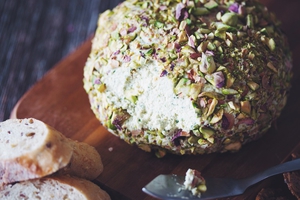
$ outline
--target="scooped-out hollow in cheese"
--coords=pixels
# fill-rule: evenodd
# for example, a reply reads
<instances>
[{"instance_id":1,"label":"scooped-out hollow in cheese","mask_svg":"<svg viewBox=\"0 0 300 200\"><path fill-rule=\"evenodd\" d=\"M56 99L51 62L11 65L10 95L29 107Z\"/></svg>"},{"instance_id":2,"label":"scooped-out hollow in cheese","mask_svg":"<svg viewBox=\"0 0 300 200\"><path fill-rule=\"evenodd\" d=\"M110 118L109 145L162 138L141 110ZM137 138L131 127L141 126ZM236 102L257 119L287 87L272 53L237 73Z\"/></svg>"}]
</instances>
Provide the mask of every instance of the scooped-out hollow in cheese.
<instances>
[{"instance_id":1,"label":"scooped-out hollow in cheese","mask_svg":"<svg viewBox=\"0 0 300 200\"><path fill-rule=\"evenodd\" d=\"M108 101L116 107L124 108L132 116L123 124L130 130L136 130L144 128L151 130L162 130L169 131L175 128L181 129L185 131L191 130L200 121L196 113L191 101L188 97L179 97L174 92L174 84L172 80L166 76L160 77L161 71L156 62L151 62L133 71L127 67L120 67L112 70L112 69L108 67L103 69L106 75L102 80L105 84L107 89ZM129 95L137 96L137 101L133 103L125 98Z\"/></svg>"}]
</instances>

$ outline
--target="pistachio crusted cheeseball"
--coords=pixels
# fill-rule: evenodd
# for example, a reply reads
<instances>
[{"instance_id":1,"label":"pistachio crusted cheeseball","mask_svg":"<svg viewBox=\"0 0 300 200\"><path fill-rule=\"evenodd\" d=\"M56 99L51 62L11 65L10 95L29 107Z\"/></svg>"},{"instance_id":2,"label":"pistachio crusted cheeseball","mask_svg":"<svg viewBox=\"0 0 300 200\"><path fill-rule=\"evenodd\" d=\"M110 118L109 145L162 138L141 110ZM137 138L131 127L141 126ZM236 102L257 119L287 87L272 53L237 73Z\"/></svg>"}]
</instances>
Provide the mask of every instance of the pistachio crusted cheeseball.
<instances>
[{"instance_id":1,"label":"pistachio crusted cheeseball","mask_svg":"<svg viewBox=\"0 0 300 200\"><path fill-rule=\"evenodd\" d=\"M237 151L242 145L258 138L269 129L270 125L279 115L286 102L288 92L290 88L291 70L291 57L286 38L278 27L279 23L266 7L254 0L134 0L127 0L116 7L101 14L89 57L84 68L84 87L89 96L91 107L97 117L109 131L129 143L134 144L146 151L156 150L157 156L162 156L167 152L179 154L201 154L214 152Z\"/></svg>"}]
</instances>

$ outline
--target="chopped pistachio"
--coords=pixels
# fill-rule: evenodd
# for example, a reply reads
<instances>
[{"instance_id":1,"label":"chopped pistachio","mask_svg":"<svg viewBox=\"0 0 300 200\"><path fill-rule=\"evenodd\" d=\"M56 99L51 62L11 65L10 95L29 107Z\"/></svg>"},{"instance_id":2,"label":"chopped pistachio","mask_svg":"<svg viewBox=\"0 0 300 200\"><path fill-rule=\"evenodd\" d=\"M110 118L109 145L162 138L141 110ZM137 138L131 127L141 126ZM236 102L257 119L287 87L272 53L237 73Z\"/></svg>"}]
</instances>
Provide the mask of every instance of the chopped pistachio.
<instances>
[{"instance_id":1,"label":"chopped pistachio","mask_svg":"<svg viewBox=\"0 0 300 200\"><path fill-rule=\"evenodd\" d=\"M214 45L212 42L209 42L207 46L207 49L213 51L216 49L215 43Z\"/></svg>"},{"instance_id":2,"label":"chopped pistachio","mask_svg":"<svg viewBox=\"0 0 300 200\"><path fill-rule=\"evenodd\" d=\"M213 56L211 55L206 55L206 54L202 52L202 57L200 65L200 70L201 72L210 74L213 73L216 69L216 67Z\"/></svg>"},{"instance_id":3,"label":"chopped pistachio","mask_svg":"<svg viewBox=\"0 0 300 200\"><path fill-rule=\"evenodd\" d=\"M228 39L226 39L225 43L226 43L228 47L232 47L233 45L233 43Z\"/></svg>"},{"instance_id":4,"label":"chopped pistachio","mask_svg":"<svg viewBox=\"0 0 300 200\"><path fill-rule=\"evenodd\" d=\"M271 25L272 26L268 26L261 29L260 32L269 36L273 36L272 35L274 32L274 27Z\"/></svg>"},{"instance_id":5,"label":"chopped pistachio","mask_svg":"<svg viewBox=\"0 0 300 200\"><path fill-rule=\"evenodd\" d=\"M209 74L205 75L205 79L217 88L220 88L224 86L224 81L225 79L223 74L222 71L218 71L212 74Z\"/></svg>"},{"instance_id":6,"label":"chopped pistachio","mask_svg":"<svg viewBox=\"0 0 300 200\"><path fill-rule=\"evenodd\" d=\"M254 28L254 24L253 15L249 14L248 14L246 18L247 22L247 26L252 29Z\"/></svg>"},{"instance_id":7,"label":"chopped pistachio","mask_svg":"<svg viewBox=\"0 0 300 200\"><path fill-rule=\"evenodd\" d=\"M216 37L220 38L224 40L226 39L226 31L224 31L216 30L214 33Z\"/></svg>"},{"instance_id":8,"label":"chopped pistachio","mask_svg":"<svg viewBox=\"0 0 300 200\"><path fill-rule=\"evenodd\" d=\"M274 51L276 47L276 44L273 38L272 38L268 40L267 45L271 51Z\"/></svg>"},{"instance_id":9,"label":"chopped pistachio","mask_svg":"<svg viewBox=\"0 0 300 200\"><path fill-rule=\"evenodd\" d=\"M201 184L196 188L201 192L206 192L207 190L207 186L205 184Z\"/></svg>"},{"instance_id":10,"label":"chopped pistachio","mask_svg":"<svg viewBox=\"0 0 300 200\"><path fill-rule=\"evenodd\" d=\"M104 92L106 88L105 84L100 84L98 87L98 91L101 93L103 93Z\"/></svg>"},{"instance_id":11,"label":"chopped pistachio","mask_svg":"<svg viewBox=\"0 0 300 200\"><path fill-rule=\"evenodd\" d=\"M225 110L221 109L220 110L216 112L213 116L210 121L211 124L214 124L218 122L222 119L224 111Z\"/></svg>"},{"instance_id":12,"label":"chopped pistachio","mask_svg":"<svg viewBox=\"0 0 300 200\"><path fill-rule=\"evenodd\" d=\"M185 30L187 23L186 21L181 21L179 26L179 30L183 31L184 30Z\"/></svg>"},{"instance_id":13,"label":"chopped pistachio","mask_svg":"<svg viewBox=\"0 0 300 200\"><path fill-rule=\"evenodd\" d=\"M240 102L241 106L241 111L247 114L251 114L251 105L249 101L242 101Z\"/></svg>"},{"instance_id":14,"label":"chopped pistachio","mask_svg":"<svg viewBox=\"0 0 300 200\"><path fill-rule=\"evenodd\" d=\"M255 54L253 52L249 52L248 57L251 61L252 60L255 58Z\"/></svg>"},{"instance_id":15,"label":"chopped pistachio","mask_svg":"<svg viewBox=\"0 0 300 200\"><path fill-rule=\"evenodd\" d=\"M253 81L249 81L248 83L247 81L247 84L251 89L255 91L256 90L259 88L259 84L258 84Z\"/></svg>"},{"instance_id":16,"label":"chopped pistachio","mask_svg":"<svg viewBox=\"0 0 300 200\"><path fill-rule=\"evenodd\" d=\"M117 130L117 129L111 122L111 120L108 120L105 124L105 126L109 129L113 130Z\"/></svg>"},{"instance_id":17,"label":"chopped pistachio","mask_svg":"<svg viewBox=\"0 0 300 200\"><path fill-rule=\"evenodd\" d=\"M211 113L212 115L214 111L216 106L217 106L218 102L218 100L216 99L212 99L212 101L210 105L207 113L206 114L207 117L211 115Z\"/></svg>"},{"instance_id":18,"label":"chopped pistachio","mask_svg":"<svg viewBox=\"0 0 300 200\"><path fill-rule=\"evenodd\" d=\"M178 36L178 42L180 43L184 43L188 41L188 39L187 34L185 30L184 30L180 32Z\"/></svg>"},{"instance_id":19,"label":"chopped pistachio","mask_svg":"<svg viewBox=\"0 0 300 200\"><path fill-rule=\"evenodd\" d=\"M212 32L208 34L207 37L208 40L213 40L214 38L214 32L213 34Z\"/></svg>"},{"instance_id":20,"label":"chopped pistachio","mask_svg":"<svg viewBox=\"0 0 300 200\"><path fill-rule=\"evenodd\" d=\"M232 102L234 101L229 101L228 103L229 107L233 110L238 111L240 110L240 106L236 103Z\"/></svg>"},{"instance_id":21,"label":"chopped pistachio","mask_svg":"<svg viewBox=\"0 0 300 200\"><path fill-rule=\"evenodd\" d=\"M206 51L208 43L208 41L203 41L203 43L202 41L198 47L197 46L197 51L199 51L201 53Z\"/></svg>"},{"instance_id":22,"label":"chopped pistachio","mask_svg":"<svg viewBox=\"0 0 300 200\"><path fill-rule=\"evenodd\" d=\"M202 28L199 29L200 33L204 34L208 34L212 32L210 29Z\"/></svg>"},{"instance_id":23,"label":"chopped pistachio","mask_svg":"<svg viewBox=\"0 0 300 200\"><path fill-rule=\"evenodd\" d=\"M169 52L169 57L172 61L173 60L178 58L177 54L173 52Z\"/></svg>"},{"instance_id":24,"label":"chopped pistachio","mask_svg":"<svg viewBox=\"0 0 300 200\"><path fill-rule=\"evenodd\" d=\"M202 87L202 84L200 83L194 83L192 84L191 84L189 92L189 96L193 99L197 99L197 97L201 91Z\"/></svg>"},{"instance_id":25,"label":"chopped pistachio","mask_svg":"<svg viewBox=\"0 0 300 200\"><path fill-rule=\"evenodd\" d=\"M218 3L217 3L213 0L209 1L208 3L204 4L204 8L205 7L210 10L218 7Z\"/></svg>"},{"instance_id":26,"label":"chopped pistachio","mask_svg":"<svg viewBox=\"0 0 300 200\"><path fill-rule=\"evenodd\" d=\"M197 7L192 10L192 14L197 15L195 16L200 16L209 14L210 12L207 8L203 7Z\"/></svg>"},{"instance_id":27,"label":"chopped pistachio","mask_svg":"<svg viewBox=\"0 0 300 200\"><path fill-rule=\"evenodd\" d=\"M200 131L198 130L200 129L194 129L193 131L194 135L200 137L201 135Z\"/></svg>"},{"instance_id":28,"label":"chopped pistachio","mask_svg":"<svg viewBox=\"0 0 300 200\"><path fill-rule=\"evenodd\" d=\"M220 31L226 31L232 28L232 27L221 22L215 22L214 24L217 30Z\"/></svg>"},{"instance_id":29,"label":"chopped pistachio","mask_svg":"<svg viewBox=\"0 0 300 200\"><path fill-rule=\"evenodd\" d=\"M160 28L164 27L164 23L157 21L156 20L154 26L158 28Z\"/></svg>"},{"instance_id":30,"label":"chopped pistachio","mask_svg":"<svg viewBox=\"0 0 300 200\"><path fill-rule=\"evenodd\" d=\"M186 78L181 78L180 80L174 89L176 95L177 94L182 94L186 95L189 94L190 88L189 84L188 83L189 80Z\"/></svg>"},{"instance_id":31,"label":"chopped pistachio","mask_svg":"<svg viewBox=\"0 0 300 200\"><path fill-rule=\"evenodd\" d=\"M244 32L238 31L237 34L238 38L241 38L245 36L247 34Z\"/></svg>"},{"instance_id":32,"label":"chopped pistachio","mask_svg":"<svg viewBox=\"0 0 300 200\"><path fill-rule=\"evenodd\" d=\"M155 51L153 50L155 49L151 48L147 50L145 54L148 55L153 55L151 54Z\"/></svg>"},{"instance_id":33,"label":"chopped pistachio","mask_svg":"<svg viewBox=\"0 0 300 200\"><path fill-rule=\"evenodd\" d=\"M224 96L222 94L215 92L203 92L199 94L198 97L205 97L214 98L218 100L220 100L224 99Z\"/></svg>"},{"instance_id":34,"label":"chopped pistachio","mask_svg":"<svg viewBox=\"0 0 300 200\"><path fill-rule=\"evenodd\" d=\"M204 139L208 140L210 143L214 143L214 139L213 137L215 134L214 130L211 129L206 127L200 127L200 131L202 134Z\"/></svg>"},{"instance_id":35,"label":"chopped pistachio","mask_svg":"<svg viewBox=\"0 0 300 200\"><path fill-rule=\"evenodd\" d=\"M238 17L237 14L231 12L227 12L229 13L225 13L221 18L221 21L225 24L226 24L230 26L236 26L238 21Z\"/></svg>"},{"instance_id":36,"label":"chopped pistachio","mask_svg":"<svg viewBox=\"0 0 300 200\"><path fill-rule=\"evenodd\" d=\"M208 141L204 139L201 138L198 140L198 144L201 145L207 145L208 143Z\"/></svg>"},{"instance_id":37,"label":"chopped pistachio","mask_svg":"<svg viewBox=\"0 0 300 200\"><path fill-rule=\"evenodd\" d=\"M195 53L195 51L191 46L187 45L183 46L181 49L181 53L192 54L190 53Z\"/></svg>"},{"instance_id":38,"label":"chopped pistachio","mask_svg":"<svg viewBox=\"0 0 300 200\"><path fill-rule=\"evenodd\" d=\"M194 136L192 136L188 138L188 143L190 143L192 145L198 142L199 138Z\"/></svg>"},{"instance_id":39,"label":"chopped pistachio","mask_svg":"<svg viewBox=\"0 0 300 200\"><path fill-rule=\"evenodd\" d=\"M223 88L222 90L222 94L227 95L231 95L238 94L238 91L230 88Z\"/></svg>"},{"instance_id":40,"label":"chopped pistachio","mask_svg":"<svg viewBox=\"0 0 300 200\"><path fill-rule=\"evenodd\" d=\"M222 13L220 12L219 11L216 15L216 19L220 21L221 21Z\"/></svg>"},{"instance_id":41,"label":"chopped pistachio","mask_svg":"<svg viewBox=\"0 0 300 200\"><path fill-rule=\"evenodd\" d=\"M277 73L278 71L275 67L272 62L268 62L267 65L267 67L273 71L273 72Z\"/></svg>"},{"instance_id":42,"label":"chopped pistachio","mask_svg":"<svg viewBox=\"0 0 300 200\"><path fill-rule=\"evenodd\" d=\"M126 98L130 101L135 104L138 99L138 97L136 96L129 96Z\"/></svg>"}]
</instances>

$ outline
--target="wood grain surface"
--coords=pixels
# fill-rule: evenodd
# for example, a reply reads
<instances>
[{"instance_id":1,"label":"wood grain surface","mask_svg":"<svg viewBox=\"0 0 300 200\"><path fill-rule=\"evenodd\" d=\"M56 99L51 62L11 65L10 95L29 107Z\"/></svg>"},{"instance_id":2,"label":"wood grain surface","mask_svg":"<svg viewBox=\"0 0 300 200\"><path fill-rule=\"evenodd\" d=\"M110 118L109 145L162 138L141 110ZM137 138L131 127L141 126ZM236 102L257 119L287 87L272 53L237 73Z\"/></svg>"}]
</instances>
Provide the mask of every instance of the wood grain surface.
<instances>
[{"instance_id":1,"label":"wood grain surface","mask_svg":"<svg viewBox=\"0 0 300 200\"><path fill-rule=\"evenodd\" d=\"M113 199L148 200L153 199L142 192L141 188L156 176L163 173L173 173L183 175L188 168L198 169L206 176L241 178L251 175L267 168L285 161L290 154L300 141L300 132L298 128L300 120L300 110L299 101L300 87L297 87L299 79L300 49L299 35L300 13L296 8L300 8L300 1L291 0L287 1L265 0L264 3L279 16L283 24L283 28L288 36L294 56L293 57L294 72L293 87L287 104L281 116L264 137L259 140L246 145L237 153L230 153L189 156L168 155L161 159L156 158L154 154L144 152L134 146L130 146L105 130L94 116L89 107L88 99L82 87L82 70L90 49L90 43L89 39L75 51L57 64L27 92L18 102L11 115L18 118L33 117L44 121L62 132L67 136L80 141L84 141L96 147L102 157L105 169L95 182L108 191ZM244 195L229 199L254 199L259 190L263 187L285 187L282 176L276 176L250 188ZM9 92L14 86L6 85L4 94L1 90L2 98L7 102L2 101L2 105L7 103L9 97ZM31 72L24 70L25 75ZM11 60L9 62L22 62Z\"/></svg>"}]
</instances>

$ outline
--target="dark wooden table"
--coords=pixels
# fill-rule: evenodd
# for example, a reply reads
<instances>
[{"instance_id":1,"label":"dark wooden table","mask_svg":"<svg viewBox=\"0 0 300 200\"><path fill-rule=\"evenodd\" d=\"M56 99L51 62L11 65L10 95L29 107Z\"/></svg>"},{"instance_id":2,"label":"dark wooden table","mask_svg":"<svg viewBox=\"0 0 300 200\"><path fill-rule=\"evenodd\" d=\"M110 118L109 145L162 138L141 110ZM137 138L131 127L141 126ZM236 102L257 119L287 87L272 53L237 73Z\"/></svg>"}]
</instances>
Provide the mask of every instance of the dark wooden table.
<instances>
[{"instance_id":1,"label":"dark wooden table","mask_svg":"<svg viewBox=\"0 0 300 200\"><path fill-rule=\"evenodd\" d=\"M58 62L74 51L81 44L89 38L94 32L99 13L118 4L122 0L74 0L70 1L64 0L49 0L45 1L37 0L0 0L0 88L0 121L8 119L12 109L25 92L33 85ZM290 47L293 52L293 62L295 75L293 81L293 91L298 91L299 80L300 48L300 0L260 0L274 12L282 22L282 28L289 38ZM300 94L296 92L296 98L294 93L294 98L300 99ZM300 119L298 115L297 119Z\"/></svg>"},{"instance_id":2,"label":"dark wooden table","mask_svg":"<svg viewBox=\"0 0 300 200\"><path fill-rule=\"evenodd\" d=\"M23 1L17 0L0 0L0 102L0 122L9 118L11 110L23 94L50 69L58 62L73 51L90 36L94 33L96 26L98 17L100 13L107 9L112 8L122 1L120 0L47 0L27 0Z\"/></svg>"}]
</instances>

